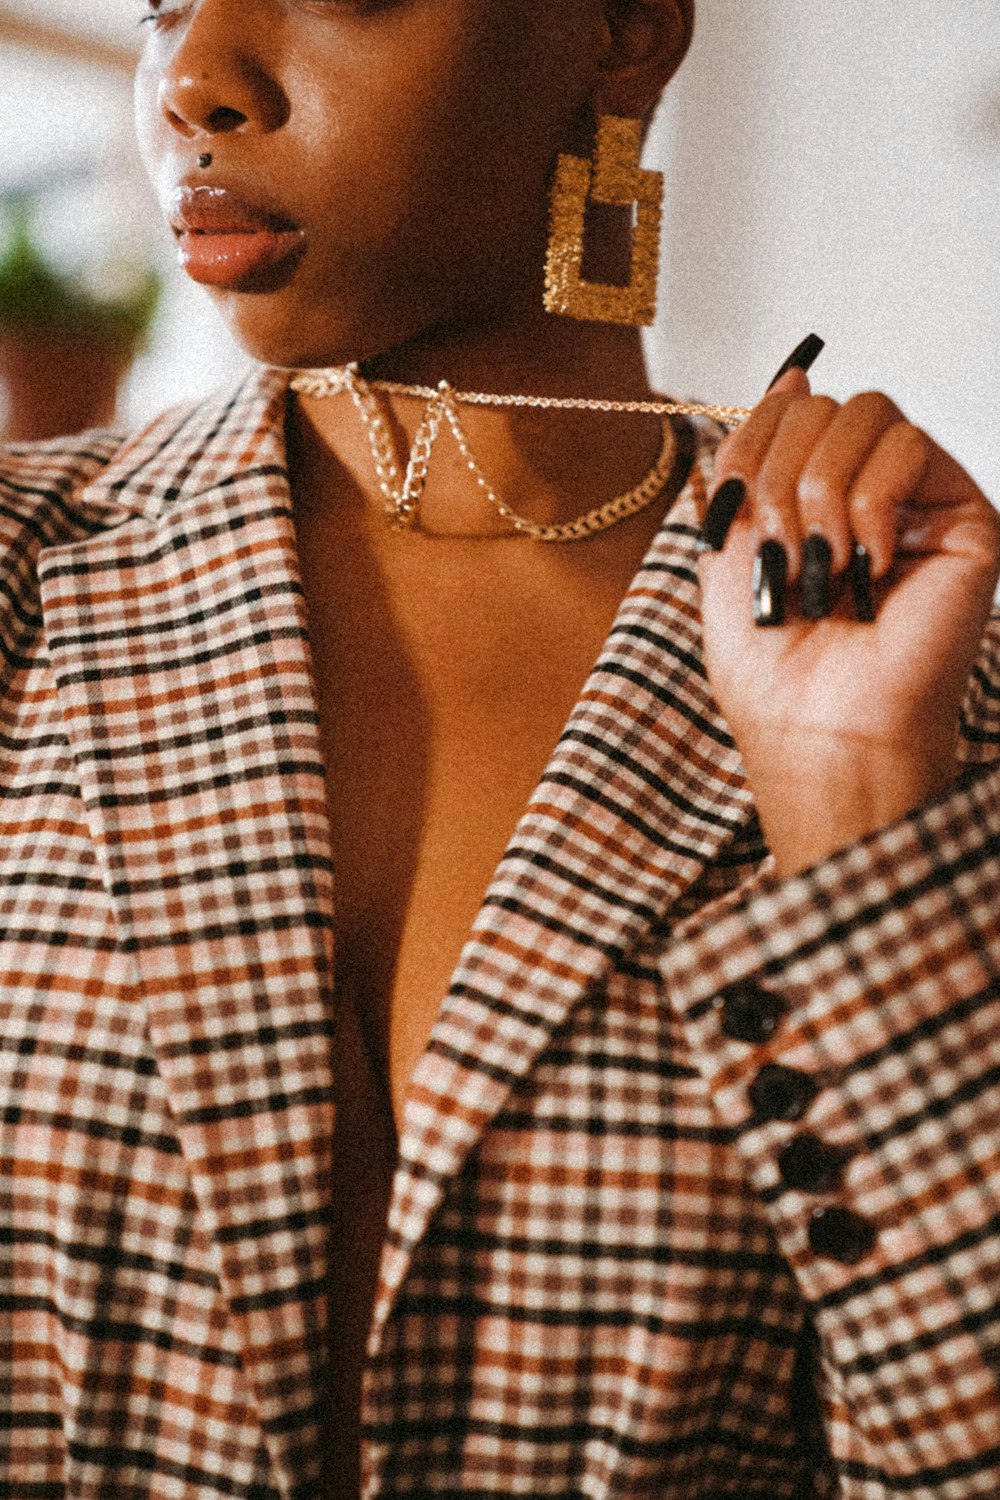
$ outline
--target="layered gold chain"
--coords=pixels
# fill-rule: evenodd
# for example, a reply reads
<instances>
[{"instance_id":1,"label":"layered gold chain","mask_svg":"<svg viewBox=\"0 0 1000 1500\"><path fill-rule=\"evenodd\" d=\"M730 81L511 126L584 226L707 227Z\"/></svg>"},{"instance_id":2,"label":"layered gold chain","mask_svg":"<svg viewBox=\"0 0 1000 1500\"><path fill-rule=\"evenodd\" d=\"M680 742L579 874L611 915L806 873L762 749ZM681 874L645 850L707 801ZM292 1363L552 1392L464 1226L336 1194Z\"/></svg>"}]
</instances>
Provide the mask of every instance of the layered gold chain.
<instances>
[{"instance_id":1,"label":"layered gold chain","mask_svg":"<svg viewBox=\"0 0 1000 1500\"><path fill-rule=\"evenodd\" d=\"M677 447L672 414L705 414L730 427L749 414L746 409L697 403L666 402L649 400L619 401L590 398L502 395L456 390L444 379L435 387L363 379L356 364L323 370L299 372L291 381L293 391L323 399L347 392L364 423L377 479L391 523L398 528L412 527L417 518L433 449L444 423L449 426L465 465L486 501L515 533L538 541L559 542L586 539L643 510L661 493L673 469ZM635 487L563 524L539 524L517 513L497 495L473 455L458 409L460 405L658 415L663 421L663 443L654 465ZM405 470L401 475L395 447L377 398L381 395L422 399L427 403L416 429Z\"/></svg>"}]
</instances>

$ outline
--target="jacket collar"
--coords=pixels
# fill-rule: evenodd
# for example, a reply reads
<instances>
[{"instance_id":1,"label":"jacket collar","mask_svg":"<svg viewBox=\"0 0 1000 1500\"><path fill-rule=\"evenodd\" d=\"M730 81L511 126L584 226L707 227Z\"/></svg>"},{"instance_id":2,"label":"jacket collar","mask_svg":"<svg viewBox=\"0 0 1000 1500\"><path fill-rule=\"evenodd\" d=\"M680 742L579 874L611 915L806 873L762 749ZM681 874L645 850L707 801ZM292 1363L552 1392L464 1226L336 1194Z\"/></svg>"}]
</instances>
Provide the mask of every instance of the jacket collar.
<instances>
[{"instance_id":1,"label":"jacket collar","mask_svg":"<svg viewBox=\"0 0 1000 1500\"><path fill-rule=\"evenodd\" d=\"M99 858L146 1004L151 1036L204 1212L220 1247L223 1275L279 1474L291 1474L291 1449L320 1451L316 1393L321 1389L327 1248L324 1229L332 1180L332 895L318 724L283 442L287 375L263 370L220 399L160 419L124 449L82 497L96 507L118 506L122 525L44 554L41 569L46 637ZM750 802L736 751L708 691L700 658L694 511L689 489L683 493L645 559L556 751L495 875L410 1090L376 1314L378 1336L422 1234L467 1155L571 1011L669 908L750 814ZM291 1345L310 1351L294 1380L274 1351Z\"/></svg>"},{"instance_id":2,"label":"jacket collar","mask_svg":"<svg viewBox=\"0 0 1000 1500\"><path fill-rule=\"evenodd\" d=\"M129 514L155 520L169 507L255 475L287 473L284 427L289 373L261 366L212 399L169 409L124 444L109 464L83 492L83 501L103 511L111 503Z\"/></svg>"}]
</instances>

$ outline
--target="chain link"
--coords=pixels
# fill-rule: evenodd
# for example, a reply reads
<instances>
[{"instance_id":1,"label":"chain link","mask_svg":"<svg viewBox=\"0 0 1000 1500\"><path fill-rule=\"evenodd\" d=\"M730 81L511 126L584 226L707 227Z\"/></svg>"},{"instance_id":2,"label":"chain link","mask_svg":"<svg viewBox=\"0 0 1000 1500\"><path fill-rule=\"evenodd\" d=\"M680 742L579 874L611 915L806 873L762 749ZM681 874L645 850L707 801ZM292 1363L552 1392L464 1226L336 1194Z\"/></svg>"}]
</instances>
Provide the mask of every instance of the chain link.
<instances>
[{"instance_id":1,"label":"chain link","mask_svg":"<svg viewBox=\"0 0 1000 1500\"><path fill-rule=\"evenodd\" d=\"M650 400L614 400L602 398L536 396L453 390L449 386L453 399L459 404L500 408L533 408L545 410L577 410L619 414L641 414L663 416L675 414L686 414L707 416L727 426L737 426L751 414L751 408L705 403ZM358 380L357 365L297 373L292 379L292 388L304 394L320 397L335 395L345 388L347 372L353 372ZM364 382L368 389L389 396L400 396L431 400L446 382L436 387L387 381Z\"/></svg>"},{"instance_id":2,"label":"chain link","mask_svg":"<svg viewBox=\"0 0 1000 1500\"><path fill-rule=\"evenodd\" d=\"M587 539L644 509L661 493L673 469L678 444L670 417L675 414L706 415L731 427L750 414L748 409L693 403L499 395L454 390L446 380L433 387L364 380L356 364L326 370L300 372L290 381L293 391L321 398L348 392L366 428L377 479L392 526L401 529L414 525L426 483L432 451L446 419L467 469L489 506L519 534L544 543ZM562 525L536 523L516 512L498 497L474 457L457 409L461 405L659 415L663 421L663 442L657 460L641 482L630 490ZM428 404L418 424L402 482L393 441L374 393L424 399Z\"/></svg>"},{"instance_id":3,"label":"chain link","mask_svg":"<svg viewBox=\"0 0 1000 1500\"><path fill-rule=\"evenodd\" d=\"M487 480L472 453L453 400L447 397L445 410L458 447L469 471L487 502L518 533L537 541L560 542L585 539L635 514L650 504L662 490L672 471L676 455L676 436L669 417L663 418L663 443L655 464L637 487L566 523L558 524L536 523L514 511L499 498Z\"/></svg>"},{"instance_id":4,"label":"chain link","mask_svg":"<svg viewBox=\"0 0 1000 1500\"><path fill-rule=\"evenodd\" d=\"M443 393L434 393L418 425L412 445L403 488L396 509L395 525L399 528L411 525L416 517L426 483L432 451L440 431L446 403Z\"/></svg>"}]
</instances>

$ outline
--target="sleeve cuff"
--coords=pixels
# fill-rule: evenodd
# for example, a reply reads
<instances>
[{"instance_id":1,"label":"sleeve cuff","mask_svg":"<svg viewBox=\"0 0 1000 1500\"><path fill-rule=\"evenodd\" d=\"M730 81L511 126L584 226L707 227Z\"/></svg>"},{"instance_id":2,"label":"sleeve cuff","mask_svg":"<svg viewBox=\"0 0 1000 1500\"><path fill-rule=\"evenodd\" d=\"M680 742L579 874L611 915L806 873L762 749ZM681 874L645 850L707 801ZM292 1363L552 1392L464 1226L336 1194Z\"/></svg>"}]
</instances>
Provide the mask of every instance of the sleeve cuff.
<instances>
[{"instance_id":1,"label":"sleeve cuff","mask_svg":"<svg viewBox=\"0 0 1000 1500\"><path fill-rule=\"evenodd\" d=\"M995 1155L1000 1111L1000 768L971 773L944 797L800 874L781 881L766 867L754 881L683 922L661 958L668 991L722 1121L731 1128L790 1260L810 1297L820 1297L861 1263L866 1272L948 1244L961 1230L982 1228L1000 1183L977 1195L966 1161Z\"/></svg>"}]
</instances>

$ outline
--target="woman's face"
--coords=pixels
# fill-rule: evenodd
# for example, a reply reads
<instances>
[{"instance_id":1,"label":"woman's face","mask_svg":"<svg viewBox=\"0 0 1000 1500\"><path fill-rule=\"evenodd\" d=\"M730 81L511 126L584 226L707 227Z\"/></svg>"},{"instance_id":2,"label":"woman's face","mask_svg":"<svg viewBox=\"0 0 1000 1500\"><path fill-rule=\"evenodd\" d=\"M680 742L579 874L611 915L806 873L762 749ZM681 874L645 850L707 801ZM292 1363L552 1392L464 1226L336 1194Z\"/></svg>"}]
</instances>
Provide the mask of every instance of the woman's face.
<instances>
[{"instance_id":1,"label":"woman's face","mask_svg":"<svg viewBox=\"0 0 1000 1500\"><path fill-rule=\"evenodd\" d=\"M587 113L606 36L598 0L153 0L136 93L138 132L147 168L196 278L208 282L232 331L251 354L272 364L308 366L367 358L435 329L493 318L511 299L541 296L548 182L555 153L571 144Z\"/></svg>"}]
</instances>

